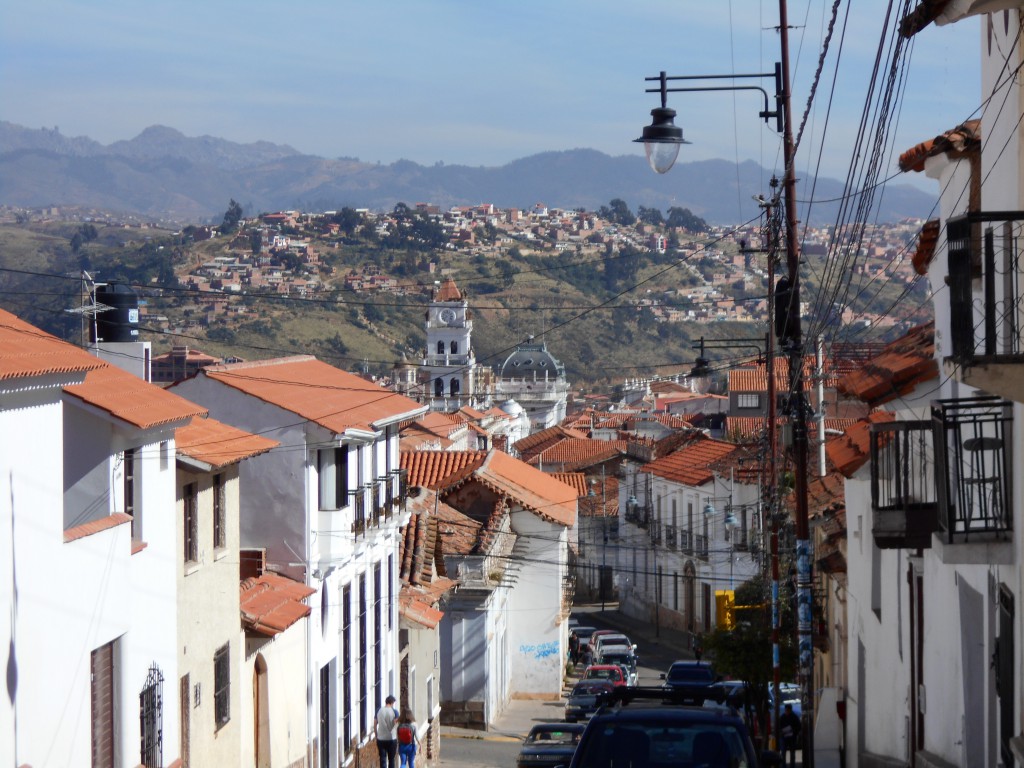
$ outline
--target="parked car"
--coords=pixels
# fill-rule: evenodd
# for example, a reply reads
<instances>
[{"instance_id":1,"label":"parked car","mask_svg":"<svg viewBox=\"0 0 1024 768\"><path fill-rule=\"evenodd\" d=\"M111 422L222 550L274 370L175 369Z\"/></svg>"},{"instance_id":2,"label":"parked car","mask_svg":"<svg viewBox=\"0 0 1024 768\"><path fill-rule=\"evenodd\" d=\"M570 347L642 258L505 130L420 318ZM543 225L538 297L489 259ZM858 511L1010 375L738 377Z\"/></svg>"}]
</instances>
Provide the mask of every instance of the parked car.
<instances>
[{"instance_id":1,"label":"parked car","mask_svg":"<svg viewBox=\"0 0 1024 768\"><path fill-rule=\"evenodd\" d=\"M551 768L568 764L576 748L585 727L583 724L568 723L544 723L533 726L523 743L517 758L517 768Z\"/></svg>"},{"instance_id":2,"label":"parked car","mask_svg":"<svg viewBox=\"0 0 1024 768\"><path fill-rule=\"evenodd\" d=\"M661 675L661 679L665 681L663 688L675 692L689 703L700 705L714 693L709 689L719 679L710 664L688 660L680 660L673 663L667 672Z\"/></svg>"},{"instance_id":3,"label":"parked car","mask_svg":"<svg viewBox=\"0 0 1024 768\"><path fill-rule=\"evenodd\" d=\"M635 647L627 636L621 633L603 633L592 637L591 650L595 660L599 659L603 654L607 646L625 646L635 650Z\"/></svg>"},{"instance_id":4,"label":"parked car","mask_svg":"<svg viewBox=\"0 0 1024 768\"><path fill-rule=\"evenodd\" d=\"M603 680L581 680L575 684L566 701L564 719L568 722L575 722L589 718L598 708L598 696L607 694L615 687L614 683Z\"/></svg>"},{"instance_id":5,"label":"parked car","mask_svg":"<svg viewBox=\"0 0 1024 768\"><path fill-rule=\"evenodd\" d=\"M626 677L626 685L638 685L637 658L630 648L623 646L609 646L604 649L604 652L598 661L601 665L613 664L621 667Z\"/></svg>"},{"instance_id":6,"label":"parked car","mask_svg":"<svg viewBox=\"0 0 1024 768\"><path fill-rule=\"evenodd\" d=\"M586 668L581 679L585 680L603 680L608 681L617 686L625 686L627 683L625 674L620 666L613 664L592 664Z\"/></svg>"},{"instance_id":7,"label":"parked car","mask_svg":"<svg viewBox=\"0 0 1024 768\"><path fill-rule=\"evenodd\" d=\"M781 765L781 758L775 751L756 754L746 726L741 718L731 710L707 709L683 705L679 692L656 687L616 688L608 695L609 701L593 715L572 758L569 768L602 768L609 765L658 766L747 766L751 768Z\"/></svg>"}]
</instances>

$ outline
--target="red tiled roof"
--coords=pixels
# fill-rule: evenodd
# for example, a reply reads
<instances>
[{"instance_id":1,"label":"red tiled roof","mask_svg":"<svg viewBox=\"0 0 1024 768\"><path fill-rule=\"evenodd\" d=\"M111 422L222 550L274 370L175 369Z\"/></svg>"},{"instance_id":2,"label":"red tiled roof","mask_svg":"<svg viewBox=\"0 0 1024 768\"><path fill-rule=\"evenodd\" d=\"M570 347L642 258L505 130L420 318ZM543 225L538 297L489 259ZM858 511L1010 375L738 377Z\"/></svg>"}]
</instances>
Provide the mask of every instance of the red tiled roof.
<instances>
[{"instance_id":1,"label":"red tiled roof","mask_svg":"<svg viewBox=\"0 0 1024 768\"><path fill-rule=\"evenodd\" d=\"M402 395L384 389L353 374L339 370L308 355L262 361L205 367L198 375L205 376L296 414L338 434L350 429L374 432L381 424L416 416L424 412L427 408Z\"/></svg>"},{"instance_id":2,"label":"red tiled roof","mask_svg":"<svg viewBox=\"0 0 1024 768\"><path fill-rule=\"evenodd\" d=\"M463 297L456 284L452 278L446 278L436 293L434 300L443 302L460 301Z\"/></svg>"},{"instance_id":3,"label":"red tiled roof","mask_svg":"<svg viewBox=\"0 0 1024 768\"><path fill-rule=\"evenodd\" d=\"M177 453L208 464L214 468L220 468L266 452L280 445L277 441L253 434L210 418L201 418L193 417L189 424L174 431Z\"/></svg>"},{"instance_id":4,"label":"red tiled roof","mask_svg":"<svg viewBox=\"0 0 1024 768\"><path fill-rule=\"evenodd\" d=\"M144 429L186 420L191 417L206 415L206 409L162 388L147 382L112 365L104 365L103 367L89 372L83 383L65 387L66 393L129 424Z\"/></svg>"},{"instance_id":5,"label":"red tiled roof","mask_svg":"<svg viewBox=\"0 0 1024 768\"><path fill-rule=\"evenodd\" d=\"M627 441L623 440L607 441L584 439L564 439L553 445L538 452L531 453L527 463L534 466L552 465L560 466L564 472L571 467L578 469L605 461L626 451Z\"/></svg>"},{"instance_id":6,"label":"red tiled roof","mask_svg":"<svg viewBox=\"0 0 1024 768\"><path fill-rule=\"evenodd\" d=\"M260 577L247 579L240 584L240 603L242 623L245 629L270 637L283 631L310 614L311 608L302 601L317 591L301 583L275 573L265 573Z\"/></svg>"},{"instance_id":7,"label":"red tiled roof","mask_svg":"<svg viewBox=\"0 0 1024 768\"><path fill-rule=\"evenodd\" d=\"M577 509L577 495L574 489L552 477L500 451L491 450L484 463L474 473L474 477L482 481L500 495L510 497L527 509L550 521L571 527L575 522Z\"/></svg>"},{"instance_id":8,"label":"red tiled roof","mask_svg":"<svg viewBox=\"0 0 1024 768\"><path fill-rule=\"evenodd\" d=\"M458 413L466 417L471 421L478 421L485 418L486 414L469 406L464 406L459 409ZM501 414L504 416L508 416L502 411Z\"/></svg>"},{"instance_id":9,"label":"red tiled roof","mask_svg":"<svg viewBox=\"0 0 1024 768\"><path fill-rule=\"evenodd\" d=\"M132 521L132 516L122 513L114 513L68 529L64 531L63 538L64 542L66 543L104 531Z\"/></svg>"},{"instance_id":10,"label":"red tiled roof","mask_svg":"<svg viewBox=\"0 0 1024 768\"><path fill-rule=\"evenodd\" d=\"M409 486L418 486L434 489L447 487L467 477L484 462L487 454L482 451L404 451L400 451L400 466L407 470L407 482Z\"/></svg>"},{"instance_id":11,"label":"red tiled roof","mask_svg":"<svg viewBox=\"0 0 1024 768\"><path fill-rule=\"evenodd\" d=\"M737 449L737 445L709 438L694 442L664 457L655 460L640 469L641 472L647 472L684 485L694 487L709 483L715 476L711 468L713 464Z\"/></svg>"},{"instance_id":12,"label":"red tiled roof","mask_svg":"<svg viewBox=\"0 0 1024 768\"><path fill-rule=\"evenodd\" d=\"M588 435L580 431L557 425L532 434L519 440L512 446L519 454L524 456L545 448L565 438L588 439Z\"/></svg>"},{"instance_id":13,"label":"red tiled roof","mask_svg":"<svg viewBox=\"0 0 1024 768\"><path fill-rule=\"evenodd\" d=\"M582 497L587 495L589 491L589 486L588 482L589 476L581 472L552 472L551 475L560 481L571 487L576 491L578 496Z\"/></svg>"},{"instance_id":14,"label":"red tiled roof","mask_svg":"<svg viewBox=\"0 0 1024 768\"><path fill-rule=\"evenodd\" d=\"M484 524L444 504L437 512L438 522L438 534L440 538L440 547L443 553L455 555L470 555L476 551L479 540L484 528Z\"/></svg>"},{"instance_id":15,"label":"red tiled roof","mask_svg":"<svg viewBox=\"0 0 1024 768\"><path fill-rule=\"evenodd\" d=\"M924 171L926 159L947 153L957 156L980 151L981 141L980 120L969 120L959 126L933 138L920 143L900 155L898 164L901 171L906 172L912 171L917 172Z\"/></svg>"},{"instance_id":16,"label":"red tiled roof","mask_svg":"<svg viewBox=\"0 0 1024 768\"><path fill-rule=\"evenodd\" d=\"M940 222L937 218L928 221L923 225L912 261L916 273L923 276L927 274L929 266L934 257L940 231Z\"/></svg>"},{"instance_id":17,"label":"red tiled roof","mask_svg":"<svg viewBox=\"0 0 1024 768\"><path fill-rule=\"evenodd\" d=\"M105 366L103 361L35 327L4 310L0 310L0 380L6 380L55 374L82 373Z\"/></svg>"},{"instance_id":18,"label":"red tiled roof","mask_svg":"<svg viewBox=\"0 0 1024 768\"><path fill-rule=\"evenodd\" d=\"M728 388L730 392L767 392L768 382L766 365L738 367L729 371L728 380ZM774 373L776 392L783 392L788 391L790 385L789 378L789 360L784 357L777 357L774 362ZM813 356L809 356L804 359L803 381L805 389L810 389L813 383L811 378L817 365ZM824 386L830 387L835 385L830 363L826 361L823 365L825 378Z\"/></svg>"},{"instance_id":19,"label":"red tiled roof","mask_svg":"<svg viewBox=\"0 0 1024 768\"><path fill-rule=\"evenodd\" d=\"M880 405L913 390L918 384L938 377L938 365L935 359L934 321L914 328L902 337L888 344L882 353L842 379L837 389L840 393L855 397L873 406Z\"/></svg>"},{"instance_id":20,"label":"red tiled roof","mask_svg":"<svg viewBox=\"0 0 1024 768\"><path fill-rule=\"evenodd\" d=\"M848 429L843 437L830 440L826 443L826 455L837 471L849 478L870 459L870 425L874 423L890 422L896 420L893 413L882 411L875 411L864 419L858 421Z\"/></svg>"}]
</instances>

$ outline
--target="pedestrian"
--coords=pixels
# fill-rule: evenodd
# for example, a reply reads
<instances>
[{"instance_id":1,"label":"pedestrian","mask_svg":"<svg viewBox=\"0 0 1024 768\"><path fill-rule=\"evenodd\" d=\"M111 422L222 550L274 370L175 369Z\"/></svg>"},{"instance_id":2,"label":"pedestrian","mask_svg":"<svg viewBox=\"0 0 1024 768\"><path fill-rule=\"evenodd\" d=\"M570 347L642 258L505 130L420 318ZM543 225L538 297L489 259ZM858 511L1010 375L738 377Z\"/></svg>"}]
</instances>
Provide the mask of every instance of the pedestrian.
<instances>
[{"instance_id":1,"label":"pedestrian","mask_svg":"<svg viewBox=\"0 0 1024 768\"><path fill-rule=\"evenodd\" d=\"M404 709L398 724L397 733L398 746L401 768L415 768L414 763L419 744L417 726L410 709Z\"/></svg>"},{"instance_id":2,"label":"pedestrian","mask_svg":"<svg viewBox=\"0 0 1024 768\"><path fill-rule=\"evenodd\" d=\"M693 653L697 662L701 661L703 653L703 641L702 634L699 633L695 635L693 643Z\"/></svg>"},{"instance_id":3,"label":"pedestrian","mask_svg":"<svg viewBox=\"0 0 1024 768\"><path fill-rule=\"evenodd\" d=\"M786 704L783 713L779 719L779 726L783 756L783 762L788 752L790 768L795 768L796 762L795 752L800 744L801 721L799 716L794 712L792 704Z\"/></svg>"},{"instance_id":4,"label":"pedestrian","mask_svg":"<svg viewBox=\"0 0 1024 768\"><path fill-rule=\"evenodd\" d=\"M580 643L578 635L574 632L570 632L569 639L569 648L570 658L574 666L578 664L580 655Z\"/></svg>"},{"instance_id":5,"label":"pedestrian","mask_svg":"<svg viewBox=\"0 0 1024 768\"><path fill-rule=\"evenodd\" d=\"M398 747L397 737L398 721L399 714L394 705L396 700L394 696L390 695L386 698L384 706L376 713L376 725L375 732L378 749L380 768L396 768Z\"/></svg>"}]
</instances>

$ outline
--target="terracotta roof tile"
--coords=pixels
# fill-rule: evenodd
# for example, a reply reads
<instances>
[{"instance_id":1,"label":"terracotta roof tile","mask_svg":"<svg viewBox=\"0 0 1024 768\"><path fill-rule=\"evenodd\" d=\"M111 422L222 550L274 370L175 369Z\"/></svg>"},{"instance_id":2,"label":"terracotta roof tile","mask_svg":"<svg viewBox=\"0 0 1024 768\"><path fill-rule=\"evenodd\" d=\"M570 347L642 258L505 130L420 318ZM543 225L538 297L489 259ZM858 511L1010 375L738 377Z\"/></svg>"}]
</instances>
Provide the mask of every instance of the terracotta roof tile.
<instances>
[{"instance_id":1,"label":"terracotta roof tile","mask_svg":"<svg viewBox=\"0 0 1024 768\"><path fill-rule=\"evenodd\" d=\"M898 163L900 170L904 172L920 172L924 170L926 159L947 153L956 156L980 151L981 141L980 120L969 120L959 126L933 138L920 143L900 155Z\"/></svg>"},{"instance_id":2,"label":"terracotta roof tile","mask_svg":"<svg viewBox=\"0 0 1024 768\"><path fill-rule=\"evenodd\" d=\"M454 280L450 277L445 279L442 284L436 292L434 300L443 302L460 301L463 297Z\"/></svg>"},{"instance_id":3,"label":"terracotta roof tile","mask_svg":"<svg viewBox=\"0 0 1024 768\"><path fill-rule=\"evenodd\" d=\"M482 451L403 451L399 454L401 467L407 470L407 485L436 489L449 486L470 475L472 471L483 463L487 454Z\"/></svg>"},{"instance_id":4,"label":"terracotta roof tile","mask_svg":"<svg viewBox=\"0 0 1024 768\"><path fill-rule=\"evenodd\" d=\"M837 388L840 393L855 397L872 406L880 405L913 390L918 384L938 377L938 365L935 359L934 321L912 329L902 337L888 344L881 354L871 359L858 370L844 377Z\"/></svg>"},{"instance_id":5,"label":"terracotta roof tile","mask_svg":"<svg viewBox=\"0 0 1024 768\"><path fill-rule=\"evenodd\" d=\"M65 530L63 535L63 539L65 543L73 541L131 522L132 516L122 513L113 513L111 514Z\"/></svg>"},{"instance_id":6,"label":"terracotta roof tile","mask_svg":"<svg viewBox=\"0 0 1024 768\"><path fill-rule=\"evenodd\" d=\"M639 470L682 484L693 487L704 485L714 478L712 465L737 449L737 444L707 438L693 442L662 458L657 459Z\"/></svg>"},{"instance_id":7,"label":"terracotta roof tile","mask_svg":"<svg viewBox=\"0 0 1024 768\"><path fill-rule=\"evenodd\" d=\"M89 372L83 383L65 387L66 393L127 423L143 429L187 420L191 417L205 415L207 410L173 393L139 378L112 365L104 365L103 367Z\"/></svg>"},{"instance_id":8,"label":"terracotta roof tile","mask_svg":"<svg viewBox=\"0 0 1024 768\"><path fill-rule=\"evenodd\" d=\"M551 475L560 481L573 488L580 497L586 496L589 491L589 486L588 482L589 476L581 472L552 472Z\"/></svg>"},{"instance_id":9,"label":"terracotta roof tile","mask_svg":"<svg viewBox=\"0 0 1024 768\"><path fill-rule=\"evenodd\" d=\"M767 392L768 382L766 365L755 365L735 368L730 370L728 376L728 388L730 392ZM774 367L774 373L776 392L783 392L788 391L790 385L789 380L789 360L784 357L776 357ZM816 366L816 362L813 356L807 356L804 361L803 381L805 390L809 390L813 386L812 376ZM830 364L827 360L824 365L825 387L835 386L834 373L830 369Z\"/></svg>"},{"instance_id":10,"label":"terracotta roof tile","mask_svg":"<svg viewBox=\"0 0 1024 768\"><path fill-rule=\"evenodd\" d=\"M265 573L260 577L247 579L240 584L240 603L242 622L245 629L267 636L273 636L287 629L298 621L310 614L311 608L302 601L317 591L301 583L275 573Z\"/></svg>"},{"instance_id":11,"label":"terracotta roof tile","mask_svg":"<svg viewBox=\"0 0 1024 768\"><path fill-rule=\"evenodd\" d=\"M474 553L484 527L484 523L478 521L446 505L438 509L438 531L441 549L444 554L459 555L469 555Z\"/></svg>"},{"instance_id":12,"label":"terracotta roof tile","mask_svg":"<svg viewBox=\"0 0 1024 768\"><path fill-rule=\"evenodd\" d=\"M530 435L519 440L511 447L524 457L541 450L566 438L588 439L588 435L584 432L559 426L554 426Z\"/></svg>"},{"instance_id":13,"label":"terracotta roof tile","mask_svg":"<svg viewBox=\"0 0 1024 768\"><path fill-rule=\"evenodd\" d=\"M539 452L531 453L527 463L533 466L558 466L564 471L582 468L606 461L626 451L627 440L614 440L610 441L572 438L574 439L564 439Z\"/></svg>"},{"instance_id":14,"label":"terracotta roof tile","mask_svg":"<svg viewBox=\"0 0 1024 768\"><path fill-rule=\"evenodd\" d=\"M189 424L174 431L177 453L210 465L215 468L220 468L266 452L280 445L277 441L253 434L210 418L193 417Z\"/></svg>"},{"instance_id":15,"label":"terracotta roof tile","mask_svg":"<svg viewBox=\"0 0 1024 768\"><path fill-rule=\"evenodd\" d=\"M940 230L940 222L937 218L926 222L923 226L919 236L915 252L912 258L912 263L916 273L923 276L927 274L929 266L935 255L936 246L939 238Z\"/></svg>"},{"instance_id":16,"label":"terracotta roof tile","mask_svg":"<svg viewBox=\"0 0 1024 768\"><path fill-rule=\"evenodd\" d=\"M401 617L428 629L436 628L444 616L444 612L434 607L433 602L419 594L418 588L405 584L401 589L399 595L399 612Z\"/></svg>"},{"instance_id":17,"label":"terracotta roof tile","mask_svg":"<svg viewBox=\"0 0 1024 768\"><path fill-rule=\"evenodd\" d=\"M488 454L484 464L474 471L474 476L484 482L497 492L512 498L524 507L544 518L568 527L575 524L577 509L577 496L574 489L552 477L500 451L492 450Z\"/></svg>"},{"instance_id":18,"label":"terracotta roof tile","mask_svg":"<svg viewBox=\"0 0 1024 768\"><path fill-rule=\"evenodd\" d=\"M82 373L105 366L103 361L23 321L7 311L0 310L0 381L54 374Z\"/></svg>"},{"instance_id":19,"label":"terracotta roof tile","mask_svg":"<svg viewBox=\"0 0 1024 768\"><path fill-rule=\"evenodd\" d=\"M374 431L383 424L418 416L427 408L404 396L384 389L355 375L335 368L312 357L298 356L253 362L205 367L197 375L206 376L266 402L271 403L340 434L348 430Z\"/></svg>"},{"instance_id":20,"label":"terracotta roof tile","mask_svg":"<svg viewBox=\"0 0 1024 768\"><path fill-rule=\"evenodd\" d=\"M875 411L864 419L858 421L847 429L844 436L828 441L825 447L828 460L832 463L836 470L849 478L870 459L870 426L874 423L890 422L895 420L895 415L889 412L881 411Z\"/></svg>"}]
</instances>

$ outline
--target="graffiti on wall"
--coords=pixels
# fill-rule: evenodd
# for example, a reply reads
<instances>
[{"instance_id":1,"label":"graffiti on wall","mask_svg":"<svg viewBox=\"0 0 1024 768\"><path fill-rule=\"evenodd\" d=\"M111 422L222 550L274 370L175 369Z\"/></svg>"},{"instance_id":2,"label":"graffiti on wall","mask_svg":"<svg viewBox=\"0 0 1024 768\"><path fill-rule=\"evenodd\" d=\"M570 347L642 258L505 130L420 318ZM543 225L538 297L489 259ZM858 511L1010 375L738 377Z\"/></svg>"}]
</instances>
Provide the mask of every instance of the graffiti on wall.
<instances>
[{"instance_id":1,"label":"graffiti on wall","mask_svg":"<svg viewBox=\"0 0 1024 768\"><path fill-rule=\"evenodd\" d=\"M552 641L547 643L531 645L522 644L519 648L519 653L530 656L536 659L541 659L558 655L558 645L557 641Z\"/></svg>"}]
</instances>

